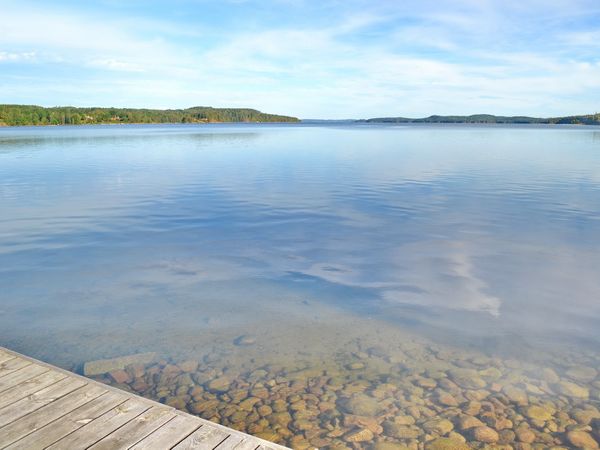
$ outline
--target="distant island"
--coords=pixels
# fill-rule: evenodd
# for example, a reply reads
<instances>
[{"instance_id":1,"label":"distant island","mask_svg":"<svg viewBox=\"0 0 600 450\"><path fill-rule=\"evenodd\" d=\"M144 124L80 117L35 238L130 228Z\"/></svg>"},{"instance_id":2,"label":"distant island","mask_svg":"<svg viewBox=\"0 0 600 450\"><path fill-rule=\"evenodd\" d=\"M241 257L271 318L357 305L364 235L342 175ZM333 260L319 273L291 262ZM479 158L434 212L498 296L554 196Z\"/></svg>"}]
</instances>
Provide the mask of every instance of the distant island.
<instances>
[{"instance_id":1,"label":"distant island","mask_svg":"<svg viewBox=\"0 0 600 450\"><path fill-rule=\"evenodd\" d=\"M61 107L44 107L32 105L5 105L0 105L0 126L59 125L145 123L208 123L231 122L284 122L288 123L299 122L298 118L287 116L263 113L257 110L244 108L227 108L195 107L184 109L169 109L165 110L151 109L116 108L86 107L82 108L69 106Z\"/></svg>"},{"instance_id":2,"label":"distant island","mask_svg":"<svg viewBox=\"0 0 600 450\"><path fill-rule=\"evenodd\" d=\"M600 114L596 114L546 118L539 118L524 116L498 116L486 114L480 114L465 116L450 116L434 115L424 118L387 117L358 120L357 122L378 123L453 123L512 124L570 124L593 125L600 125Z\"/></svg>"}]
</instances>

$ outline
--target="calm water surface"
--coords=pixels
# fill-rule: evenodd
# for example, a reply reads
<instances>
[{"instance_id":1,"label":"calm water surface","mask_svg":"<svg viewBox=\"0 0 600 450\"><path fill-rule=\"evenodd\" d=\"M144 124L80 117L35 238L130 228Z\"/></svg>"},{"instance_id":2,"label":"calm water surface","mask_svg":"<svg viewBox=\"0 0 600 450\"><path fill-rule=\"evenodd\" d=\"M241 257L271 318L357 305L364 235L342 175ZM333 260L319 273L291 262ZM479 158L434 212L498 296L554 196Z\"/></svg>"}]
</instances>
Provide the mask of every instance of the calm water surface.
<instances>
[{"instance_id":1,"label":"calm water surface","mask_svg":"<svg viewBox=\"0 0 600 450\"><path fill-rule=\"evenodd\" d=\"M129 379L120 386L192 412L295 447L422 448L449 439L477 447L496 442L517 446L575 446L573 439L598 439L600 387L600 129L595 127L220 125L131 126L114 126L0 129L0 344L79 372L86 361L154 351L155 361L142 367L128 367ZM533 418L532 405L550 414ZM474 417L481 424L464 426L464 417ZM110 375L101 375L103 382L117 382ZM245 407L228 409L249 399Z\"/></svg>"}]
</instances>

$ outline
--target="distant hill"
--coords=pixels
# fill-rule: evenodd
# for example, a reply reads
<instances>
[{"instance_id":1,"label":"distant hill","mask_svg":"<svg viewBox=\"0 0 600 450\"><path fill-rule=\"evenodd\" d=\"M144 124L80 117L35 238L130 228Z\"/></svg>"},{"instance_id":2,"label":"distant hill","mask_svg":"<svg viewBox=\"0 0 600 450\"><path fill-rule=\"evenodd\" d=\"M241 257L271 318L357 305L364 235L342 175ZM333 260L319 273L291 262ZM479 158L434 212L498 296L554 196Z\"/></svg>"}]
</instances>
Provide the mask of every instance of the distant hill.
<instances>
[{"instance_id":1,"label":"distant hill","mask_svg":"<svg viewBox=\"0 0 600 450\"><path fill-rule=\"evenodd\" d=\"M121 108L103 108L97 107L81 108L68 106L64 107L44 107L32 105L0 105L0 125L9 126L42 125L112 124L117 123L201 123L224 122L299 122L298 118L264 113L253 109L233 108L194 107L185 109L170 109L166 110Z\"/></svg>"},{"instance_id":2,"label":"distant hill","mask_svg":"<svg viewBox=\"0 0 600 450\"><path fill-rule=\"evenodd\" d=\"M362 122L387 123L483 123L491 124L495 123L504 124L571 124L594 125L600 125L600 113L590 115L582 115L561 117L549 118L539 118L523 116L498 116L486 114L480 114L465 116L448 116L434 115L424 118L385 117L381 118L374 118L358 121Z\"/></svg>"}]
</instances>

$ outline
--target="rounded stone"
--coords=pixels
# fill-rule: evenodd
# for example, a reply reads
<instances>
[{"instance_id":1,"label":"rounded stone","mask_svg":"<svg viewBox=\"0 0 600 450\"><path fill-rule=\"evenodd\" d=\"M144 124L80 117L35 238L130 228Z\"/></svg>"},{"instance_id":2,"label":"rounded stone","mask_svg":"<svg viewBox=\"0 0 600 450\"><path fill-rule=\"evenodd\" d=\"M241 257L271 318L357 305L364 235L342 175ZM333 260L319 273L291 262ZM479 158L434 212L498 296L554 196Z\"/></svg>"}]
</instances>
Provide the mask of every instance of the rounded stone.
<instances>
[{"instance_id":1,"label":"rounded stone","mask_svg":"<svg viewBox=\"0 0 600 450\"><path fill-rule=\"evenodd\" d=\"M280 436L276 433L271 431L264 431L262 432L256 433L255 436L261 439L277 443L281 440Z\"/></svg>"},{"instance_id":2,"label":"rounded stone","mask_svg":"<svg viewBox=\"0 0 600 450\"><path fill-rule=\"evenodd\" d=\"M312 421L303 419L302 419L294 421L293 423L293 427L297 430L301 431L305 431L310 430L315 427L315 425Z\"/></svg>"},{"instance_id":3,"label":"rounded stone","mask_svg":"<svg viewBox=\"0 0 600 450\"><path fill-rule=\"evenodd\" d=\"M410 450L410 448L404 445L396 443L383 441L384 442L379 442L374 444L371 448L371 450Z\"/></svg>"},{"instance_id":4,"label":"rounded stone","mask_svg":"<svg viewBox=\"0 0 600 450\"><path fill-rule=\"evenodd\" d=\"M466 389L480 389L486 386L486 382L482 379L476 371L472 369L453 369L449 371L450 378L457 384Z\"/></svg>"},{"instance_id":5,"label":"rounded stone","mask_svg":"<svg viewBox=\"0 0 600 450\"><path fill-rule=\"evenodd\" d=\"M179 367L181 371L186 372L194 372L198 369L198 365L199 365L198 361L191 360L187 360L179 364Z\"/></svg>"},{"instance_id":6,"label":"rounded stone","mask_svg":"<svg viewBox=\"0 0 600 450\"><path fill-rule=\"evenodd\" d=\"M435 419L427 421L423 425L424 429L431 433L435 433L440 435L444 435L448 433L453 430L454 426L449 420L445 419Z\"/></svg>"},{"instance_id":7,"label":"rounded stone","mask_svg":"<svg viewBox=\"0 0 600 450\"><path fill-rule=\"evenodd\" d=\"M342 409L351 414L362 416L377 416L382 410L382 405L375 399L363 394L357 394L342 402Z\"/></svg>"},{"instance_id":8,"label":"rounded stone","mask_svg":"<svg viewBox=\"0 0 600 450\"><path fill-rule=\"evenodd\" d=\"M209 390L217 392L224 392L228 390L231 384L231 380L227 377L225 376L221 376L223 377L216 378L210 381L207 386Z\"/></svg>"},{"instance_id":9,"label":"rounded stone","mask_svg":"<svg viewBox=\"0 0 600 450\"><path fill-rule=\"evenodd\" d=\"M522 390L513 386L505 386L502 391L508 398L511 402L521 406L528 404L528 397L525 391Z\"/></svg>"},{"instance_id":10,"label":"rounded stone","mask_svg":"<svg viewBox=\"0 0 600 450\"><path fill-rule=\"evenodd\" d=\"M397 423L391 421L387 421L383 423L383 430L385 435L391 437L399 439L412 439L417 437L420 435L420 431L417 429L402 425L398 425Z\"/></svg>"},{"instance_id":11,"label":"rounded stone","mask_svg":"<svg viewBox=\"0 0 600 450\"><path fill-rule=\"evenodd\" d=\"M401 416L397 416L393 418L393 420L396 424L401 425L412 425L415 423L415 419L412 416L408 415L403 415Z\"/></svg>"},{"instance_id":12,"label":"rounded stone","mask_svg":"<svg viewBox=\"0 0 600 450\"><path fill-rule=\"evenodd\" d=\"M356 431L352 432L346 435L344 438L347 442L364 442L372 440L374 437L373 433L367 429L363 429Z\"/></svg>"},{"instance_id":13,"label":"rounded stone","mask_svg":"<svg viewBox=\"0 0 600 450\"><path fill-rule=\"evenodd\" d=\"M472 416L462 416L459 420L459 428L462 430L466 430L477 427L484 426L483 422L477 418Z\"/></svg>"},{"instance_id":14,"label":"rounded stone","mask_svg":"<svg viewBox=\"0 0 600 450\"><path fill-rule=\"evenodd\" d=\"M516 436L519 441L524 443L528 443L529 444L534 442L536 438L536 436L534 432L530 429L526 427L521 427L516 430Z\"/></svg>"},{"instance_id":15,"label":"rounded stone","mask_svg":"<svg viewBox=\"0 0 600 450\"><path fill-rule=\"evenodd\" d=\"M437 401L440 405L454 407L454 406L458 406L458 402L455 397L448 393L444 391L442 391L437 394Z\"/></svg>"},{"instance_id":16,"label":"rounded stone","mask_svg":"<svg viewBox=\"0 0 600 450\"><path fill-rule=\"evenodd\" d=\"M249 397L239 403L238 408L245 411L251 411L256 403L260 402L260 399L255 397Z\"/></svg>"},{"instance_id":17,"label":"rounded stone","mask_svg":"<svg viewBox=\"0 0 600 450\"><path fill-rule=\"evenodd\" d=\"M360 370L365 368L365 364L362 362L352 362L354 363L349 363L346 367L350 370Z\"/></svg>"},{"instance_id":18,"label":"rounded stone","mask_svg":"<svg viewBox=\"0 0 600 450\"><path fill-rule=\"evenodd\" d=\"M589 391L588 389L571 382L565 381L561 381L563 382L558 383L557 388L560 393L564 395L576 398L580 398L584 399L589 397Z\"/></svg>"},{"instance_id":19,"label":"rounded stone","mask_svg":"<svg viewBox=\"0 0 600 450\"><path fill-rule=\"evenodd\" d=\"M472 431L473 438L479 442L488 443L496 443L499 439L499 434L493 429L489 427L485 426L475 427Z\"/></svg>"},{"instance_id":20,"label":"rounded stone","mask_svg":"<svg viewBox=\"0 0 600 450\"><path fill-rule=\"evenodd\" d=\"M256 339L254 337L247 335L241 335L234 339L233 343L237 346L248 346L253 345L256 343Z\"/></svg>"},{"instance_id":21,"label":"rounded stone","mask_svg":"<svg viewBox=\"0 0 600 450\"><path fill-rule=\"evenodd\" d=\"M266 405L261 405L257 410L259 414L260 415L264 417L264 416L268 416L272 414L273 412L272 408L270 406Z\"/></svg>"},{"instance_id":22,"label":"rounded stone","mask_svg":"<svg viewBox=\"0 0 600 450\"><path fill-rule=\"evenodd\" d=\"M549 368L544 368L541 373L542 377L542 379L549 383L557 383L560 379L558 375L553 369Z\"/></svg>"},{"instance_id":23,"label":"rounded stone","mask_svg":"<svg viewBox=\"0 0 600 450\"><path fill-rule=\"evenodd\" d=\"M595 368L584 366L575 366L568 369L566 373L567 376L577 381L586 382L590 382L596 378L597 372Z\"/></svg>"},{"instance_id":24,"label":"rounded stone","mask_svg":"<svg viewBox=\"0 0 600 450\"><path fill-rule=\"evenodd\" d=\"M582 431L571 431L567 433L567 439L570 444L577 448L588 449L596 449L600 448L598 443L589 433Z\"/></svg>"},{"instance_id":25,"label":"rounded stone","mask_svg":"<svg viewBox=\"0 0 600 450\"><path fill-rule=\"evenodd\" d=\"M425 449L428 450L470 450L470 446L463 442L450 438L437 438L425 444Z\"/></svg>"},{"instance_id":26,"label":"rounded stone","mask_svg":"<svg viewBox=\"0 0 600 450\"><path fill-rule=\"evenodd\" d=\"M514 441L516 436L515 434L516 433L511 430L507 429L502 429L504 430L499 431L499 443L508 444Z\"/></svg>"},{"instance_id":27,"label":"rounded stone","mask_svg":"<svg viewBox=\"0 0 600 450\"><path fill-rule=\"evenodd\" d=\"M533 405L528 407L524 411L524 415L529 418L535 420L542 421L546 421L552 419L552 411L549 410L541 406Z\"/></svg>"}]
</instances>

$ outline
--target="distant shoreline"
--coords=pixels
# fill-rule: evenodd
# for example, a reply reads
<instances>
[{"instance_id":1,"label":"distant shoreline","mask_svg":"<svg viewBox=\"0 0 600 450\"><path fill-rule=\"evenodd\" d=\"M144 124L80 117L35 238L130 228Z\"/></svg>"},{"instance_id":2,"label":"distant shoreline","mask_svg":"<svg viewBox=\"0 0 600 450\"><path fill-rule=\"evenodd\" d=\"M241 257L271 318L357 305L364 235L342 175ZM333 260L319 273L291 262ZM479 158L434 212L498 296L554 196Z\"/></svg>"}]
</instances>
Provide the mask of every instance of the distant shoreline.
<instances>
[{"instance_id":1,"label":"distant shoreline","mask_svg":"<svg viewBox=\"0 0 600 450\"><path fill-rule=\"evenodd\" d=\"M43 107L35 105L14 105L2 104L0 108L0 126L80 125L105 124L150 124L173 123L293 123L301 121L295 117L265 113L251 108L217 108L200 106L184 109L168 109L164 110L152 109L88 107L83 108L67 106L63 107Z\"/></svg>"},{"instance_id":2,"label":"distant shoreline","mask_svg":"<svg viewBox=\"0 0 600 450\"><path fill-rule=\"evenodd\" d=\"M449 124L454 123L458 124L462 123L477 124L548 124L552 125L559 124L582 125L600 125L600 114L568 116L549 118L540 118L525 116L498 116L487 114L480 114L465 116L448 116L434 115L424 118L386 117L358 120L358 122L375 123L436 123L440 124L447 123Z\"/></svg>"},{"instance_id":3,"label":"distant shoreline","mask_svg":"<svg viewBox=\"0 0 600 450\"><path fill-rule=\"evenodd\" d=\"M364 123L411 124L510 124L537 125L600 125L600 114L579 115L544 118L525 116L498 116L490 114L458 115L433 115L422 118L392 117L381 117L365 119L335 119L331 120L313 119L302 120L296 117L283 115L264 113L255 109L245 108L217 108L200 106L183 109L163 109L86 107L46 107L31 105L0 104L0 127L27 126L99 125L148 124L205 124L246 123L250 124L303 123L307 124L330 123Z\"/></svg>"},{"instance_id":4,"label":"distant shoreline","mask_svg":"<svg viewBox=\"0 0 600 450\"><path fill-rule=\"evenodd\" d=\"M86 123L70 124L37 124L15 125L7 125L3 123L0 123L0 129L32 127L38 128L51 127L55 128L68 127L93 126L117 126L140 125L196 125L200 126L205 125L229 124L233 125L248 124L262 124L266 125L287 124L297 124L304 123L300 120L293 122L280 122L274 121L270 122L250 121L227 122L225 121L220 122L216 121L206 122L124 122L120 123L108 122Z\"/></svg>"}]
</instances>

